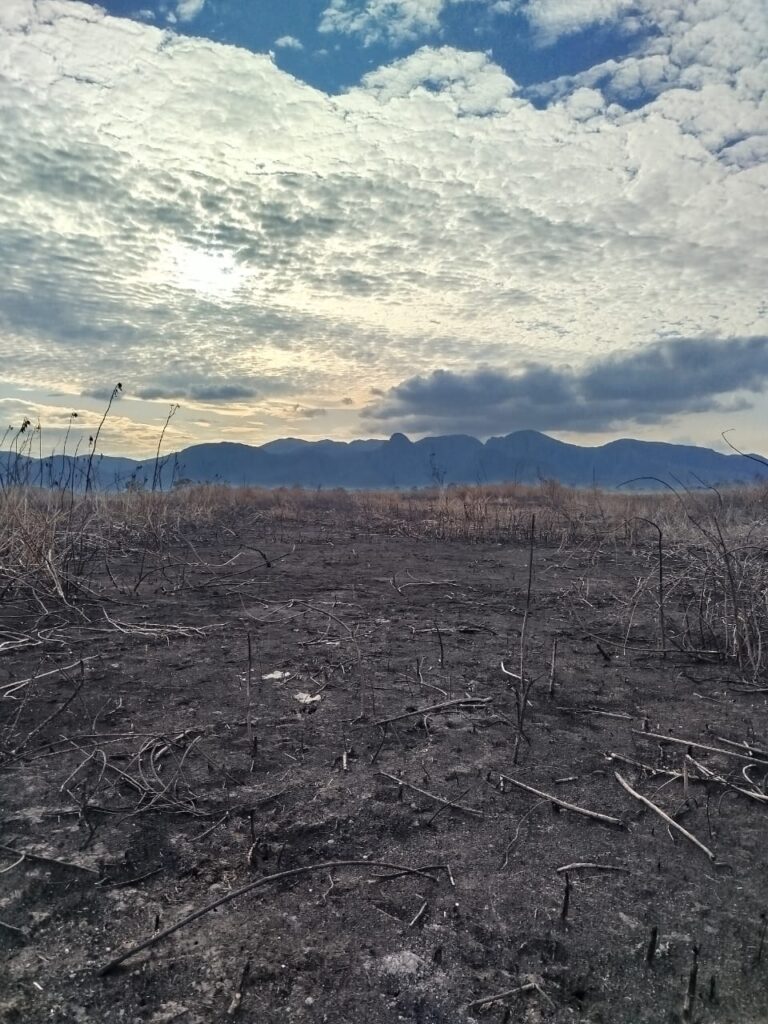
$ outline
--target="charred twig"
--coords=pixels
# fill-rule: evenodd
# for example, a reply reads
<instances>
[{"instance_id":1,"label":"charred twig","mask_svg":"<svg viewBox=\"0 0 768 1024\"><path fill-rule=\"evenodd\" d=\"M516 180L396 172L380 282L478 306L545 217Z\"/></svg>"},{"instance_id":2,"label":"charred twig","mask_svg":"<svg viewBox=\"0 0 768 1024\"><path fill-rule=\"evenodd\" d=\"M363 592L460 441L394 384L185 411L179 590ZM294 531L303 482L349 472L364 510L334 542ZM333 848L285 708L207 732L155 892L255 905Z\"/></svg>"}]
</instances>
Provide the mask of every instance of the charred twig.
<instances>
[{"instance_id":1,"label":"charred twig","mask_svg":"<svg viewBox=\"0 0 768 1024\"><path fill-rule=\"evenodd\" d=\"M414 716L419 716L432 713L454 707L484 707L490 704L494 698L490 697L488 698L464 698L451 700L434 705L409 711L393 717L377 720L371 724L378 726L384 726L390 723L399 721Z\"/></svg>"},{"instance_id":2,"label":"charred twig","mask_svg":"<svg viewBox=\"0 0 768 1024\"><path fill-rule=\"evenodd\" d=\"M490 996L475 1000L467 1004L467 1009L480 1009L498 1001L509 998L516 995L534 991L540 991L540 986L534 982L529 982L522 985L495 994Z\"/></svg>"},{"instance_id":3,"label":"charred twig","mask_svg":"<svg viewBox=\"0 0 768 1024\"><path fill-rule=\"evenodd\" d=\"M101 873L96 869L72 862L53 858L25 850L24 851L0 843L0 851L16 856L22 854L24 860L36 861L39 862L79 871L98 876Z\"/></svg>"},{"instance_id":4,"label":"charred twig","mask_svg":"<svg viewBox=\"0 0 768 1024\"><path fill-rule=\"evenodd\" d=\"M656 955L658 944L658 926L654 925L651 930L649 941L646 951L645 958L647 963L652 963Z\"/></svg>"},{"instance_id":5,"label":"charred twig","mask_svg":"<svg viewBox=\"0 0 768 1024\"><path fill-rule=\"evenodd\" d=\"M69 672L81 665L91 661L98 657L98 655L92 655L87 657L80 659L66 666L59 666L51 670L22 679L0 685L0 693L3 696L8 696L14 693L19 689L27 685L56 674Z\"/></svg>"},{"instance_id":6,"label":"charred twig","mask_svg":"<svg viewBox=\"0 0 768 1024\"><path fill-rule=\"evenodd\" d=\"M549 679L549 694L550 698L554 697L556 680L556 667L558 648L558 636L553 637L550 668Z\"/></svg>"},{"instance_id":7,"label":"charred twig","mask_svg":"<svg viewBox=\"0 0 768 1024\"><path fill-rule=\"evenodd\" d=\"M37 735L41 732L52 722L62 714L71 705L82 689L85 681L82 663L81 663L81 679L76 683L72 692L66 700L41 722L31 730L23 740L15 748L10 751L10 757L14 758L21 754L33 737ZM61 670L65 676L69 681L69 676Z\"/></svg>"},{"instance_id":8,"label":"charred twig","mask_svg":"<svg viewBox=\"0 0 768 1024\"><path fill-rule=\"evenodd\" d=\"M585 708L581 708L562 706L556 706L556 710L561 711L575 715L592 715L612 718L626 720L631 720L633 716L627 713L606 711L601 709L589 707Z\"/></svg>"},{"instance_id":9,"label":"charred twig","mask_svg":"<svg viewBox=\"0 0 768 1024\"><path fill-rule=\"evenodd\" d=\"M682 1021L690 1021L692 1018L697 986L699 947L695 942L692 948L692 962L688 980L688 984L682 1010Z\"/></svg>"},{"instance_id":10,"label":"charred twig","mask_svg":"<svg viewBox=\"0 0 768 1024\"><path fill-rule=\"evenodd\" d=\"M247 958L242 970L237 988L234 993L227 1011L227 1016L233 1016L238 1013L241 1007L244 990L251 966L251 960Z\"/></svg>"},{"instance_id":11,"label":"charred twig","mask_svg":"<svg viewBox=\"0 0 768 1024\"><path fill-rule=\"evenodd\" d=\"M208 903L169 927L156 933L149 938L125 951L102 966L98 973L103 976L113 971L123 963L138 953L155 946L164 939L218 907L252 891L272 883L310 873L345 867L384 867L405 873L423 876L424 872L387 862L358 859L327 861L286 870L270 875L261 877Z\"/></svg>"},{"instance_id":12,"label":"charred twig","mask_svg":"<svg viewBox=\"0 0 768 1024\"><path fill-rule=\"evenodd\" d=\"M21 940L25 942L28 938L28 934L25 929L12 925L0 919L0 928L5 929L10 932Z\"/></svg>"},{"instance_id":13,"label":"charred twig","mask_svg":"<svg viewBox=\"0 0 768 1024\"><path fill-rule=\"evenodd\" d=\"M564 888L563 901L561 909L560 918L563 923L567 922L570 904L570 896L572 887L568 871L564 871Z\"/></svg>"},{"instance_id":14,"label":"charred twig","mask_svg":"<svg viewBox=\"0 0 768 1024\"><path fill-rule=\"evenodd\" d=\"M642 770L653 775L662 775L674 778L682 778L682 772L670 769L666 769L644 763L614 752L605 753L606 760L613 762L620 762Z\"/></svg>"},{"instance_id":15,"label":"charred twig","mask_svg":"<svg viewBox=\"0 0 768 1024\"><path fill-rule=\"evenodd\" d=\"M379 771L379 774L400 786L404 786L418 793L447 807L450 807L467 814L477 817L484 817L483 812L449 800L420 788L404 780L383 771Z\"/></svg>"},{"instance_id":16,"label":"charred twig","mask_svg":"<svg viewBox=\"0 0 768 1024\"><path fill-rule=\"evenodd\" d=\"M455 883L448 864L429 864L413 869L409 868L405 868L382 875L377 875L369 880L369 884L377 884L396 879L411 874L418 874L434 882L437 881L428 872L440 870L445 871L453 887Z\"/></svg>"},{"instance_id":17,"label":"charred twig","mask_svg":"<svg viewBox=\"0 0 768 1024\"><path fill-rule=\"evenodd\" d=\"M548 802L545 800L540 800L531 806L531 807L521 818L519 822L514 835L505 848L504 856L499 870L504 870L507 866L509 861L509 857L513 847L515 846L519 838L521 829L523 825L532 815L538 808Z\"/></svg>"},{"instance_id":18,"label":"charred twig","mask_svg":"<svg viewBox=\"0 0 768 1024\"><path fill-rule=\"evenodd\" d=\"M161 866L139 876L129 879L105 884L100 887L107 889L112 889L128 887L139 884L141 882L160 873L163 869ZM102 883L96 883L97 887Z\"/></svg>"}]
</instances>

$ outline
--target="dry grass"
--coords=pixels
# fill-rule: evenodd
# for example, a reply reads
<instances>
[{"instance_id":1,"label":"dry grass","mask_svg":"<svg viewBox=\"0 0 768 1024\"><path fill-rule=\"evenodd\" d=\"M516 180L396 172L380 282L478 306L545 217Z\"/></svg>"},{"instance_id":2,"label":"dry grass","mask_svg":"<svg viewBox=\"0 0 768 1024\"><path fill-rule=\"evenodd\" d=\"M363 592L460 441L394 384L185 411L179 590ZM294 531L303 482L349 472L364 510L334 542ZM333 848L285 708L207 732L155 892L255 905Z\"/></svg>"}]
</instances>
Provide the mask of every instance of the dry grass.
<instances>
[{"instance_id":1,"label":"dry grass","mask_svg":"<svg viewBox=\"0 0 768 1024\"><path fill-rule=\"evenodd\" d=\"M528 545L535 515L535 546L577 552L593 564L608 556L629 553L644 570L626 614L626 636L637 608L650 600L657 608L660 647L733 662L746 678L754 681L764 676L768 665L768 487L722 492L624 494L566 488L552 481L537 486L505 485L390 492L306 491L298 488L262 489L212 485L181 487L169 492L132 491L84 494L11 486L0 492L0 610L7 625L0 636L0 651L11 649L55 620L58 625L92 619L94 605L109 594L104 588L105 574L119 590L137 589L168 548L206 525L223 525L234 533L258 522L266 537L288 541L303 530L344 529L350 539L373 534L401 535L436 542L467 542ZM118 583L110 572L110 559L132 554L136 578Z\"/></svg>"}]
</instances>

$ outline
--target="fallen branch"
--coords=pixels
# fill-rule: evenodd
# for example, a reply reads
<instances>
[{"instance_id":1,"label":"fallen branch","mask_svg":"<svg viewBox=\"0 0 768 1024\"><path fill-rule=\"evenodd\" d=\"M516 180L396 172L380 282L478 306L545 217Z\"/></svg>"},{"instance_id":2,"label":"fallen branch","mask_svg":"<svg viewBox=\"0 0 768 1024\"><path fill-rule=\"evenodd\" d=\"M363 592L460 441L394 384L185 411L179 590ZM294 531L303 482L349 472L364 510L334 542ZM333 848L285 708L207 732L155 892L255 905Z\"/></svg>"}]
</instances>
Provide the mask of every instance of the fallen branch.
<instances>
[{"instance_id":1,"label":"fallen branch","mask_svg":"<svg viewBox=\"0 0 768 1024\"><path fill-rule=\"evenodd\" d=\"M416 869L407 868L383 875L376 875L368 881L371 885L388 881L401 877L406 874L419 873L426 875L431 878L427 873L431 871L441 870L446 872L452 887L455 883L448 864L432 864L422 866Z\"/></svg>"},{"instance_id":2,"label":"fallen branch","mask_svg":"<svg viewBox=\"0 0 768 1024\"><path fill-rule=\"evenodd\" d=\"M605 756L608 761L614 762L618 761L647 772L653 775L662 775L674 779L683 779L687 776L688 783L711 783L721 785L746 796L759 802L768 803L768 795L762 793L754 788L749 790L739 786L718 775L710 769L698 762L689 755L685 755L685 763L691 763L701 775L697 776L692 775L688 772L678 771L656 767L637 761L616 753L607 753ZM754 765L744 765L745 771Z\"/></svg>"},{"instance_id":3,"label":"fallen branch","mask_svg":"<svg viewBox=\"0 0 768 1024\"><path fill-rule=\"evenodd\" d=\"M28 938L28 932L24 929L13 925L0 919L0 928L4 928L13 934L18 936L22 941L26 941Z\"/></svg>"},{"instance_id":4,"label":"fallen branch","mask_svg":"<svg viewBox=\"0 0 768 1024\"><path fill-rule=\"evenodd\" d=\"M412 928L418 924L421 919L422 919L428 908L428 901L425 900L416 914L410 922L408 927Z\"/></svg>"},{"instance_id":5,"label":"fallen branch","mask_svg":"<svg viewBox=\"0 0 768 1024\"><path fill-rule=\"evenodd\" d=\"M493 1003L516 995L534 991L541 991L539 985L533 982L529 982L515 988L503 991L490 996L475 1000L467 1004L467 1009L481 1008L489 1005Z\"/></svg>"},{"instance_id":6,"label":"fallen branch","mask_svg":"<svg viewBox=\"0 0 768 1024\"><path fill-rule=\"evenodd\" d=\"M65 673L77 667L82 663L84 664L95 659L99 655L92 655L76 661L66 666L60 666L50 670L27 678L4 684L0 686L0 693L4 696L9 696L17 690L29 684L59 673Z\"/></svg>"},{"instance_id":7,"label":"fallen branch","mask_svg":"<svg viewBox=\"0 0 768 1024\"><path fill-rule=\"evenodd\" d=\"M658 806L632 788L626 780L618 772L614 772L615 777L620 784L629 794L652 810L670 826L675 829L682 835L700 849L713 863L716 859L715 854L691 833L678 823Z\"/></svg>"},{"instance_id":8,"label":"fallen branch","mask_svg":"<svg viewBox=\"0 0 768 1024\"><path fill-rule=\"evenodd\" d=\"M381 771L377 773L401 786L404 786L420 794L445 806L454 808L464 813L477 817L484 817L483 812L449 800L420 788L404 780L385 772Z\"/></svg>"},{"instance_id":9,"label":"fallen branch","mask_svg":"<svg viewBox=\"0 0 768 1024\"><path fill-rule=\"evenodd\" d=\"M606 759L611 762L617 761L648 772L653 775L662 775L670 777L672 779L683 777L683 772L674 770L656 767L627 757L623 755L613 752L609 752L604 755ZM692 781L699 781L694 778Z\"/></svg>"},{"instance_id":10,"label":"fallen branch","mask_svg":"<svg viewBox=\"0 0 768 1024\"><path fill-rule=\"evenodd\" d=\"M389 580L398 593L402 595L402 591L407 587L420 586L441 586L445 585L452 586L458 586L457 580L425 580L421 581L413 580L410 582L399 584L396 581L396 575Z\"/></svg>"},{"instance_id":11,"label":"fallen branch","mask_svg":"<svg viewBox=\"0 0 768 1024\"><path fill-rule=\"evenodd\" d=\"M694 741L651 732L646 732L639 730L632 730L633 734L649 739L655 739L659 741L686 746L703 750L724 756L731 757L758 763L768 766L768 762L756 757L752 757L739 752L702 744Z\"/></svg>"},{"instance_id":12,"label":"fallen branch","mask_svg":"<svg viewBox=\"0 0 768 1024\"><path fill-rule=\"evenodd\" d=\"M565 712L576 715L593 715L627 720L631 720L633 716L626 713L606 711L601 709L589 707L587 708L581 708L562 706L556 706L556 710Z\"/></svg>"},{"instance_id":13,"label":"fallen branch","mask_svg":"<svg viewBox=\"0 0 768 1024\"><path fill-rule=\"evenodd\" d=\"M466 698L450 700L426 707L413 710L393 717L375 721L372 725L381 726L415 716L423 715L454 707L484 707L491 703L493 699L491 696L487 698Z\"/></svg>"},{"instance_id":14,"label":"fallen branch","mask_svg":"<svg viewBox=\"0 0 768 1024\"><path fill-rule=\"evenodd\" d=\"M718 735L715 737L718 741L735 748L752 756L768 758L768 751L751 744L746 741L737 742Z\"/></svg>"},{"instance_id":15,"label":"fallen branch","mask_svg":"<svg viewBox=\"0 0 768 1024\"><path fill-rule=\"evenodd\" d=\"M100 872L96 869L72 862L56 859L24 850L17 849L13 847L2 844L0 844L0 851L17 856L22 855L21 860L30 860L62 867L81 871L98 876Z\"/></svg>"},{"instance_id":16,"label":"fallen branch","mask_svg":"<svg viewBox=\"0 0 768 1024\"><path fill-rule=\"evenodd\" d=\"M433 883L438 880L421 870L381 861L355 859L351 860L328 861L287 870L259 878L207 904L165 929L156 933L148 939L133 946L101 967L98 973L102 976L112 972L124 962L138 953L155 946L162 940L220 906L252 891L274 882L314 872L344 867L384 867L408 874L429 878Z\"/></svg>"},{"instance_id":17,"label":"fallen branch","mask_svg":"<svg viewBox=\"0 0 768 1024\"><path fill-rule=\"evenodd\" d=\"M595 862L575 862L557 868L556 872L561 874L570 872L576 870L592 870L627 873L631 873L630 869L624 866L619 865L603 864Z\"/></svg>"},{"instance_id":18,"label":"fallen branch","mask_svg":"<svg viewBox=\"0 0 768 1024\"><path fill-rule=\"evenodd\" d=\"M684 764L690 762L701 774L704 780L710 782L721 785L734 791L744 795L759 802L768 803L768 796L755 788L753 783L753 788L748 790L735 784L720 776L695 760L690 754L686 754ZM744 765L742 775L750 782L747 772L752 765Z\"/></svg>"},{"instance_id":19,"label":"fallen branch","mask_svg":"<svg viewBox=\"0 0 768 1024\"><path fill-rule=\"evenodd\" d=\"M562 808L598 821L604 824L622 828L626 827L625 822L620 819L584 808L564 801L557 797L537 789L501 773L498 773L500 778L517 787L551 802Z\"/></svg>"}]
</instances>

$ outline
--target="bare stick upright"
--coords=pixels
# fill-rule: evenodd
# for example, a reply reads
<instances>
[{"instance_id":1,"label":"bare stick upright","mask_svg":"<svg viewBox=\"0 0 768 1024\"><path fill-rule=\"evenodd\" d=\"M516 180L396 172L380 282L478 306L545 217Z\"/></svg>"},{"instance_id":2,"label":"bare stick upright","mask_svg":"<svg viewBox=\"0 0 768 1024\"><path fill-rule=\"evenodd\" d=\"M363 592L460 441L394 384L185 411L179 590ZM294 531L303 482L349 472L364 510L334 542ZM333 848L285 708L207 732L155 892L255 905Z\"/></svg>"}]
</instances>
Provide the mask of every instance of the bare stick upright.
<instances>
[{"instance_id":1,"label":"bare stick upright","mask_svg":"<svg viewBox=\"0 0 768 1024\"><path fill-rule=\"evenodd\" d=\"M246 723L248 747L251 752L253 751L253 736L251 716L251 700L252 666L253 662L252 655L252 643L250 631L247 635L247 649L248 659L246 679Z\"/></svg>"}]
</instances>

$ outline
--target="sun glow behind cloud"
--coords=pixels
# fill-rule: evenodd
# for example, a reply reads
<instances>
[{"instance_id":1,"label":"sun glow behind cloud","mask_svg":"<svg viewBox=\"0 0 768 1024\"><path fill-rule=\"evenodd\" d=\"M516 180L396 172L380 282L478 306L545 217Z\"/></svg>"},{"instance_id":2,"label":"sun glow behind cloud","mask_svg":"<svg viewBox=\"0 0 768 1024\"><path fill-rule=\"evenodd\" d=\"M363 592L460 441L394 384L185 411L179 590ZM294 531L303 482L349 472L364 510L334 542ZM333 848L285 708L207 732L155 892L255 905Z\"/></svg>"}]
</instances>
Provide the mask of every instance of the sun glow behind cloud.
<instances>
[{"instance_id":1,"label":"sun glow behind cloud","mask_svg":"<svg viewBox=\"0 0 768 1024\"><path fill-rule=\"evenodd\" d=\"M159 283L194 292L211 298L226 299L233 296L251 277L248 269L239 264L234 254L228 251L219 252L190 246L179 242L172 242L161 255L156 265L148 270L148 278Z\"/></svg>"}]
</instances>

